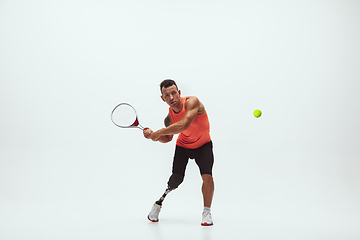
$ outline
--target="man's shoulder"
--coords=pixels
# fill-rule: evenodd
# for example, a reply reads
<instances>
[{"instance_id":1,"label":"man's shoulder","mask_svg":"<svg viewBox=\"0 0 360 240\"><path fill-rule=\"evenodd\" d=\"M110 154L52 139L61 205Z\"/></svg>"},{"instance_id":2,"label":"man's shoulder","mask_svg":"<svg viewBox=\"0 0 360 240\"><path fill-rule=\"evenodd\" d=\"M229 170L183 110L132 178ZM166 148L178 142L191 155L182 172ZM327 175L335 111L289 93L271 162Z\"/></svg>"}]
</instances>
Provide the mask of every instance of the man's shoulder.
<instances>
[{"instance_id":1,"label":"man's shoulder","mask_svg":"<svg viewBox=\"0 0 360 240\"><path fill-rule=\"evenodd\" d=\"M194 99L199 99L195 96L186 96L182 98L185 98L185 100Z\"/></svg>"},{"instance_id":2,"label":"man's shoulder","mask_svg":"<svg viewBox=\"0 0 360 240\"><path fill-rule=\"evenodd\" d=\"M185 97L185 108L186 110L191 109L198 108L198 115L201 114L203 114L205 112L205 108L204 106L196 96L187 96L189 97Z\"/></svg>"},{"instance_id":3,"label":"man's shoulder","mask_svg":"<svg viewBox=\"0 0 360 240\"><path fill-rule=\"evenodd\" d=\"M191 103L189 104L194 103L200 102L199 101L199 99L195 96L186 96L185 98L184 96L185 103Z\"/></svg>"}]
</instances>

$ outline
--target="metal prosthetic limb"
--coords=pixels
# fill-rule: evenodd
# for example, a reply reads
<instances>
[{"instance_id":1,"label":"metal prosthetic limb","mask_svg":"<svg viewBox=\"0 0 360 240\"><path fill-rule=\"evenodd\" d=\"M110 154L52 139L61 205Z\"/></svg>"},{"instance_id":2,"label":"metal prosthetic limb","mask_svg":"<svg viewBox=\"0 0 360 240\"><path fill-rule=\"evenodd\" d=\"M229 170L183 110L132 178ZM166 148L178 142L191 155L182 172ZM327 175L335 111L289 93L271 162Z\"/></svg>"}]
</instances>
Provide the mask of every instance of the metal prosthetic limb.
<instances>
[{"instance_id":1,"label":"metal prosthetic limb","mask_svg":"<svg viewBox=\"0 0 360 240\"><path fill-rule=\"evenodd\" d=\"M170 177L168 182L168 186L165 192L162 196L156 203L157 204L161 206L163 201L169 192L170 192L178 187L182 182L185 176L173 173Z\"/></svg>"},{"instance_id":2,"label":"metal prosthetic limb","mask_svg":"<svg viewBox=\"0 0 360 240\"><path fill-rule=\"evenodd\" d=\"M170 192L174 189L171 189L168 187L162 196L157 202L156 200L156 204L160 205L161 207L162 205L162 203L165 198L169 192Z\"/></svg>"}]
</instances>

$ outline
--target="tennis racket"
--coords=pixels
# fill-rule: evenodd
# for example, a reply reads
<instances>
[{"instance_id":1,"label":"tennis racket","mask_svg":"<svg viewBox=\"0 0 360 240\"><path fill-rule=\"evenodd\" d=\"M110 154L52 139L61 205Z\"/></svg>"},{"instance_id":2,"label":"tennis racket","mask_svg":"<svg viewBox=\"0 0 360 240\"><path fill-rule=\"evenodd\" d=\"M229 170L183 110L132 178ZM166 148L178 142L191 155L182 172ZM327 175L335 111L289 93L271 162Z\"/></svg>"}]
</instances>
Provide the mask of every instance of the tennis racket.
<instances>
[{"instance_id":1,"label":"tennis racket","mask_svg":"<svg viewBox=\"0 0 360 240\"><path fill-rule=\"evenodd\" d=\"M114 124L119 127L124 128L138 128L144 131L144 127L140 125L137 113L134 107L127 103L119 103L113 110L111 114L111 119Z\"/></svg>"}]
</instances>

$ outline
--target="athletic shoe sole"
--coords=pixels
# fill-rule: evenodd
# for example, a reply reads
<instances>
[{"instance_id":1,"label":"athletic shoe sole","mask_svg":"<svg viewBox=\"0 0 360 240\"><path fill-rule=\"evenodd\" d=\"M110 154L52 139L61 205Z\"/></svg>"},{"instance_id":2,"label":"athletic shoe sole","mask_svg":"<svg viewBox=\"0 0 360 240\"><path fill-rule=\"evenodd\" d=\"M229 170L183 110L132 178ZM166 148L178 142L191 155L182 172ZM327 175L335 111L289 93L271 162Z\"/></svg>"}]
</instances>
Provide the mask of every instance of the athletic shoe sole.
<instances>
[{"instance_id":1,"label":"athletic shoe sole","mask_svg":"<svg viewBox=\"0 0 360 240\"><path fill-rule=\"evenodd\" d=\"M205 222L205 223L200 224L203 226L212 226L213 224L214 223L209 224Z\"/></svg>"},{"instance_id":2,"label":"athletic shoe sole","mask_svg":"<svg viewBox=\"0 0 360 240\"><path fill-rule=\"evenodd\" d=\"M149 221L154 222L158 222L159 220L160 219L156 220L153 220L149 218L149 214L147 217Z\"/></svg>"}]
</instances>

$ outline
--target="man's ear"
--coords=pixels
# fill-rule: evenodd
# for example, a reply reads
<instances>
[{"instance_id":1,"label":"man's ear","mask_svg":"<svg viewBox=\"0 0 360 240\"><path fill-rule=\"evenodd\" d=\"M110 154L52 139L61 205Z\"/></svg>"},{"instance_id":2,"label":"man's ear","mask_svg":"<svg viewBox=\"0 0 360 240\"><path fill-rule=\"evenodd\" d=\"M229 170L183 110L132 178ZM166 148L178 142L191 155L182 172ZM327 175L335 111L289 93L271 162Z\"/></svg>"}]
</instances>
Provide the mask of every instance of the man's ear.
<instances>
[{"instance_id":1,"label":"man's ear","mask_svg":"<svg viewBox=\"0 0 360 240\"><path fill-rule=\"evenodd\" d=\"M163 96L161 94L161 98L165 103L165 100Z\"/></svg>"},{"instance_id":2,"label":"man's ear","mask_svg":"<svg viewBox=\"0 0 360 240\"><path fill-rule=\"evenodd\" d=\"M181 92L182 91L178 90L179 96L181 96Z\"/></svg>"}]
</instances>

